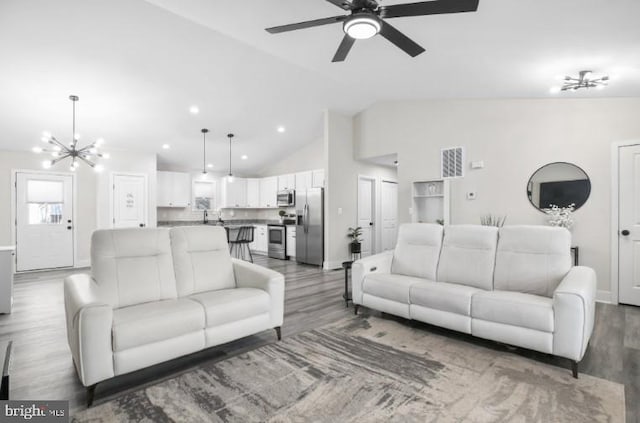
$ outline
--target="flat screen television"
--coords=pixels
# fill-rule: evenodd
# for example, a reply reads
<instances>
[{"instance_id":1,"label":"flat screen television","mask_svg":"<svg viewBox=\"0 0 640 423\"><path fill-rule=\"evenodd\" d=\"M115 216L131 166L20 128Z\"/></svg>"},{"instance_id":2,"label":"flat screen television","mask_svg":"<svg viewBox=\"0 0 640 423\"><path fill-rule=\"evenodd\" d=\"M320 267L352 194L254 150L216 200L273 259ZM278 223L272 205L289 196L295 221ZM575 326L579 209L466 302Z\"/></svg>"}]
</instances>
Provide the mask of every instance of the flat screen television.
<instances>
[{"instance_id":1,"label":"flat screen television","mask_svg":"<svg viewBox=\"0 0 640 423\"><path fill-rule=\"evenodd\" d=\"M589 179L581 179L578 180L546 182L540 183L540 208L550 208L552 204L561 207L567 207L571 204L575 204L575 209L579 208L585 203L589 196L590 192L590 183Z\"/></svg>"}]
</instances>

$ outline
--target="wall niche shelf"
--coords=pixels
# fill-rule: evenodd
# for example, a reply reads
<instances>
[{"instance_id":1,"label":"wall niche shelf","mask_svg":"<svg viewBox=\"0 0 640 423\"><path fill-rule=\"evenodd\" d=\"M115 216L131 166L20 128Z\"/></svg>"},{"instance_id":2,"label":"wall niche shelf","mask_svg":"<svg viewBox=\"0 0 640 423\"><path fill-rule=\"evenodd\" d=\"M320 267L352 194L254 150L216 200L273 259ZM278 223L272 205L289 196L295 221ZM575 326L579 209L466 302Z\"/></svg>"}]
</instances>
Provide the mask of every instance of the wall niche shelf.
<instances>
[{"instance_id":1,"label":"wall niche shelf","mask_svg":"<svg viewBox=\"0 0 640 423\"><path fill-rule=\"evenodd\" d=\"M412 222L417 223L440 223L449 224L450 220L449 185L449 180L429 180L425 181L412 182Z\"/></svg>"}]
</instances>

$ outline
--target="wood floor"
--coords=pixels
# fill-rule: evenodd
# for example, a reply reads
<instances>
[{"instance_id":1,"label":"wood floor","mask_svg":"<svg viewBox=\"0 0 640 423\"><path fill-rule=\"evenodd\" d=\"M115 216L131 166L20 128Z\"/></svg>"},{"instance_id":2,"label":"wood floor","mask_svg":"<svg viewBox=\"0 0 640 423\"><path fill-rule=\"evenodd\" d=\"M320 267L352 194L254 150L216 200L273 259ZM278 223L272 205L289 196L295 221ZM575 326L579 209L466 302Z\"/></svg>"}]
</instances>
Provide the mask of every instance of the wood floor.
<instances>
[{"instance_id":1,"label":"wood floor","mask_svg":"<svg viewBox=\"0 0 640 423\"><path fill-rule=\"evenodd\" d=\"M16 276L13 314L0 316L0 340L14 340L14 346L11 376L11 399L69 399L72 412L84 408L85 390L78 380L67 345L64 312L62 280L70 271L56 271L29 274ZM580 372L625 384L627 422L640 423L640 308L635 307L598 304L594 333L586 355L580 365ZM257 263L283 273L286 277L285 314L283 329L284 337L326 324L353 313L353 307L346 308L342 298L344 274L341 270L324 272L316 267L256 256ZM275 341L275 331L268 331L263 333L175 360L101 383L96 390L96 404L115 397L124 391L135 390L141 387L188 371L204 362L220 360L232 355ZM499 349L565 368L570 371L569 361L548 355L506 346L413 321L407 321L387 315L387 318L398 320L487 348ZM381 314L364 308L363 313Z\"/></svg>"}]
</instances>

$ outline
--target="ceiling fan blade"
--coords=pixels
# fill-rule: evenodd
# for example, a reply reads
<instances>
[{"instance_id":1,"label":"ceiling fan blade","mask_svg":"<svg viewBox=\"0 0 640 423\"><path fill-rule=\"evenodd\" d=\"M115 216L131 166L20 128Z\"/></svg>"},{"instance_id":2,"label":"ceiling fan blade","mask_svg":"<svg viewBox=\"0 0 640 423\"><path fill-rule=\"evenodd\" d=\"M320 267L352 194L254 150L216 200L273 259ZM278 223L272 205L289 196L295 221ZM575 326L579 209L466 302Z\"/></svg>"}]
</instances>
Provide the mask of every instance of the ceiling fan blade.
<instances>
[{"instance_id":1,"label":"ceiling fan blade","mask_svg":"<svg viewBox=\"0 0 640 423\"><path fill-rule=\"evenodd\" d=\"M346 20L348 16L341 15L343 16L336 16L332 17L313 20L292 24L267 28L266 31L272 34L280 33L290 31L308 28L325 25L342 22L342 21Z\"/></svg>"},{"instance_id":2,"label":"ceiling fan blade","mask_svg":"<svg viewBox=\"0 0 640 423\"><path fill-rule=\"evenodd\" d=\"M381 29L379 33L385 38L398 47L404 51L412 57L414 57L424 52L426 50L392 26L385 21L381 21Z\"/></svg>"},{"instance_id":3,"label":"ceiling fan blade","mask_svg":"<svg viewBox=\"0 0 640 423\"><path fill-rule=\"evenodd\" d=\"M355 39L346 34L345 35L336 52L331 62L341 62L345 60L352 47L355 42Z\"/></svg>"},{"instance_id":4,"label":"ceiling fan blade","mask_svg":"<svg viewBox=\"0 0 640 423\"><path fill-rule=\"evenodd\" d=\"M380 18L386 18L405 17L452 13L469 12L477 11L479 0L433 0L422 2L384 6L380 7L378 11Z\"/></svg>"},{"instance_id":5,"label":"ceiling fan blade","mask_svg":"<svg viewBox=\"0 0 640 423\"><path fill-rule=\"evenodd\" d=\"M352 9L352 5L349 1L345 0L325 0L343 9L344 10L350 10Z\"/></svg>"}]
</instances>

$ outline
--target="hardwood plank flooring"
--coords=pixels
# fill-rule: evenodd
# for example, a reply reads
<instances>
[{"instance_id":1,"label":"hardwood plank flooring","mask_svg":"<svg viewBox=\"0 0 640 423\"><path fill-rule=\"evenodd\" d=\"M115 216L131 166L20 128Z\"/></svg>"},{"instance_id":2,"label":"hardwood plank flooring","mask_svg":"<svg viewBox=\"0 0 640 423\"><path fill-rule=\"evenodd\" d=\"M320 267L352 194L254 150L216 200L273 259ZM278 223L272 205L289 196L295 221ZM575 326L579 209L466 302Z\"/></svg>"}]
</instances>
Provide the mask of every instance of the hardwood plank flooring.
<instances>
[{"instance_id":1,"label":"hardwood plank flooring","mask_svg":"<svg viewBox=\"0 0 640 423\"><path fill-rule=\"evenodd\" d=\"M13 314L0 316L0 340L14 340L14 346L11 376L11 399L68 399L72 412L84 408L86 390L78 381L67 344L64 311L62 280L66 275L80 271L60 270L16 275ZM596 310L596 323L590 345L580 367L580 372L625 384L627 422L640 423L640 316L640 307L598 304ZM256 263L283 273L286 278L284 336L288 336L330 323L353 313L353 307L346 308L342 298L344 278L343 270L323 271L315 267L255 255ZM205 362L222 360L228 357L275 341L275 332L267 331L262 333L113 379L99 384L96 393L96 403L185 372ZM484 347L499 349L569 369L569 361L560 358L503 345L429 325L385 315L388 318L398 320ZM382 314L365 308L362 313Z\"/></svg>"}]
</instances>

